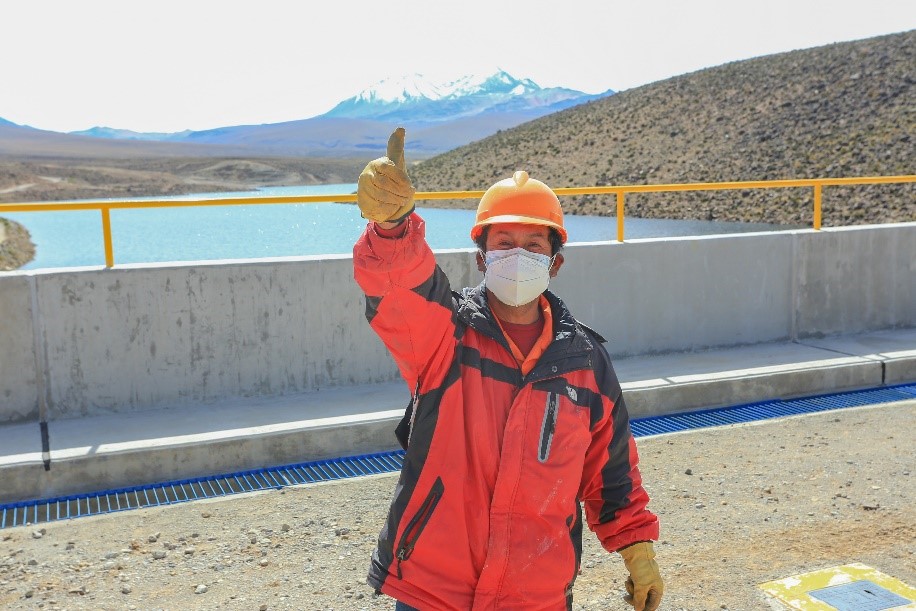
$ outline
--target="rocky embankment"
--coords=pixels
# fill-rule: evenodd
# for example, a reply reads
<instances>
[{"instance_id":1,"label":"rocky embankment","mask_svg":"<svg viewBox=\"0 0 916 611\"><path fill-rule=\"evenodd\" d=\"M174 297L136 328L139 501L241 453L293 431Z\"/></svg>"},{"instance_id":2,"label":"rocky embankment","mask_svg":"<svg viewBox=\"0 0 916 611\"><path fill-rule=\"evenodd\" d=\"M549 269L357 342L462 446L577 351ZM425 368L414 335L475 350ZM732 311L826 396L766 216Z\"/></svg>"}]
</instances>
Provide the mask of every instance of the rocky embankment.
<instances>
[{"instance_id":1,"label":"rocky embankment","mask_svg":"<svg viewBox=\"0 0 916 611\"><path fill-rule=\"evenodd\" d=\"M19 223L0 217L0 271L6 271L17 269L31 261L35 255L35 248L31 240L28 230Z\"/></svg>"}]
</instances>

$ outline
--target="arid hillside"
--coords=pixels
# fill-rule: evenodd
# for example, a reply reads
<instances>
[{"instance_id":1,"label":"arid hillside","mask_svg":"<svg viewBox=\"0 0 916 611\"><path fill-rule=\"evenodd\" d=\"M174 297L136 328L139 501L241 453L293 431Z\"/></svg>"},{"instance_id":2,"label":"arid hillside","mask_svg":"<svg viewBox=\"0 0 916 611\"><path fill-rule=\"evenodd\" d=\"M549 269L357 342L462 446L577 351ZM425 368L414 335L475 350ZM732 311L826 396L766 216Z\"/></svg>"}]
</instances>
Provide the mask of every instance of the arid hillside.
<instances>
[{"instance_id":1,"label":"arid hillside","mask_svg":"<svg viewBox=\"0 0 916 611\"><path fill-rule=\"evenodd\" d=\"M35 248L28 232L22 225L4 218L0 218L0 272L19 268L32 260L35 254Z\"/></svg>"},{"instance_id":2,"label":"arid hillside","mask_svg":"<svg viewBox=\"0 0 916 611\"><path fill-rule=\"evenodd\" d=\"M734 62L625 91L604 99L559 112L416 164L410 172L419 191L480 190L520 168L553 187L679 183L916 174L916 30L903 33ZM812 188L759 191L628 195L626 215L659 218L687 218L803 224L812 222ZM916 220L916 189L911 185L825 188L823 198L825 225ZM614 214L613 196L582 196L563 199L564 208L571 213ZM475 201L424 202L428 205L474 207ZM407 133L408 159L411 135Z\"/></svg>"},{"instance_id":3,"label":"arid hillside","mask_svg":"<svg viewBox=\"0 0 916 611\"><path fill-rule=\"evenodd\" d=\"M84 158L80 157L0 157L0 202L58 201L76 199L125 198L133 197L244 190L266 186L303 185L353 182L366 161L349 159L299 158L267 157L263 158L165 157Z\"/></svg>"}]
</instances>

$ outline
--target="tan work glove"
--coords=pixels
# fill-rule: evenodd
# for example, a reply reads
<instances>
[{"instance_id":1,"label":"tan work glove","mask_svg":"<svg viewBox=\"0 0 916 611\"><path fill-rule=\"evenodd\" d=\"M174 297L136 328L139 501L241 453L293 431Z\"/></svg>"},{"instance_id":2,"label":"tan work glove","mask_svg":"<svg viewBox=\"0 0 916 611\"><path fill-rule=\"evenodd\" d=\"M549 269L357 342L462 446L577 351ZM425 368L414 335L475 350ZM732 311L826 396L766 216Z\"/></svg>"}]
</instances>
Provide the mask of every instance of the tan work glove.
<instances>
[{"instance_id":1,"label":"tan work glove","mask_svg":"<svg viewBox=\"0 0 916 611\"><path fill-rule=\"evenodd\" d=\"M663 594L664 589L658 566L654 559L655 555L652 542L639 542L619 550L626 567L630 574L626 582L627 595L624 600L634 607L636 611L653 611L658 608Z\"/></svg>"},{"instance_id":2,"label":"tan work glove","mask_svg":"<svg viewBox=\"0 0 916 611\"><path fill-rule=\"evenodd\" d=\"M415 190L406 172L404 153L404 145L405 129L399 126L390 136L387 147L387 156L372 160L365 168L358 178L357 202L363 217L378 222L397 222L408 216L414 209L413 201Z\"/></svg>"}]
</instances>

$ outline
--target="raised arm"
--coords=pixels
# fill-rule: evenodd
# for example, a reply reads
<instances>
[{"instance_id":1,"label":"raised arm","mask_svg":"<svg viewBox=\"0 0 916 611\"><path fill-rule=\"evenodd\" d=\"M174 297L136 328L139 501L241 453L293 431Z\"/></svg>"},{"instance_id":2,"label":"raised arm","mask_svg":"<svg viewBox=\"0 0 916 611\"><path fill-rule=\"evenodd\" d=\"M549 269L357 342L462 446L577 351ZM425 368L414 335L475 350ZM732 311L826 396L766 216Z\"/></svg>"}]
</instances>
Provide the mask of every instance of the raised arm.
<instances>
[{"instance_id":1,"label":"raised arm","mask_svg":"<svg viewBox=\"0 0 916 611\"><path fill-rule=\"evenodd\" d=\"M447 277L436 264L433 254L425 239L425 224L420 216L413 212L414 189L406 172L404 156L404 129L399 127L389 139L387 156L371 161L359 177L357 199L362 215L371 221L354 247L354 277L366 296L366 314L370 324L388 348L412 392L420 383L420 392L437 384L454 352L455 319L451 292Z\"/></svg>"}]
</instances>

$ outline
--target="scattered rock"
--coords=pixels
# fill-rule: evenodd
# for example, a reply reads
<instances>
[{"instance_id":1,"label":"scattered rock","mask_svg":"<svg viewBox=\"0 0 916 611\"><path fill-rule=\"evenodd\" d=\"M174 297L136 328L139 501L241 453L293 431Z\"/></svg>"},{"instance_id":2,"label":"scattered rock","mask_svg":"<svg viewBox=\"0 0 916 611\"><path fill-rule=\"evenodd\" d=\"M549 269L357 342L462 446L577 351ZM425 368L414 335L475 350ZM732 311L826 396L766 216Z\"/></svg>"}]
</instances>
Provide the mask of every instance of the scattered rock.
<instances>
[{"instance_id":1,"label":"scattered rock","mask_svg":"<svg viewBox=\"0 0 916 611\"><path fill-rule=\"evenodd\" d=\"M905 575L911 556L899 541L912 534L916 508L907 502L910 479L902 476L912 457L884 439L887 434L907 429L916 412L881 408L855 414L866 423L831 425L830 443L838 449L821 452L778 452L775 445L798 448L823 416L811 415L805 427L792 420L638 440L645 483L665 537L656 547L659 565L669 587L662 604L663 609L761 609L760 592L745 585L845 562L844 550L861 549L864 562L881 558L882 570ZM220 499L211 519L203 519L201 505L186 504L50 523L43 539L32 539L33 525L0 531L0 608L44 609L67 607L74 609L184 608L390 610L394 601L376 596L364 577L397 480L395 476L349 480L335 485L291 488L285 498L271 492ZM580 573L576 581L574 608L578 611L633 611L622 601L625 570L618 556L604 551L592 533L584 530ZM695 465L690 482L670 482L655 474L685 472L684 459ZM117 548L134 537L143 543L141 552L122 554ZM202 594L188 604L188 595L212 584L215 589ZM75 547L68 552L52 547L55 540ZM250 538L272 540L269 546L250 545ZM764 488L784 496L777 505ZM774 557L773 538L779 537L779 558ZM841 442L854 431L856 444ZM708 451L712 438L719 452ZM722 456L734 457L725 468ZM148 539L161 530L154 544Z\"/></svg>"}]
</instances>

